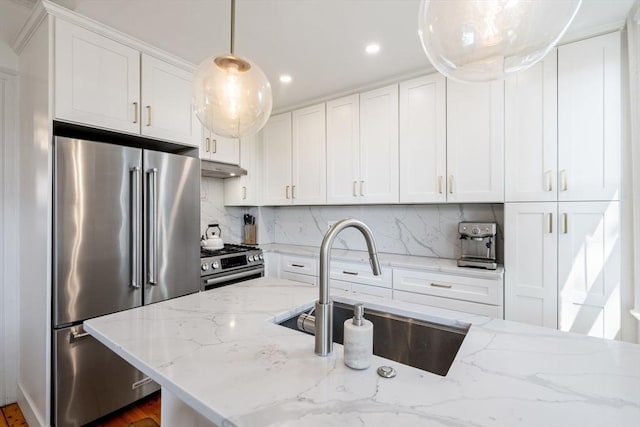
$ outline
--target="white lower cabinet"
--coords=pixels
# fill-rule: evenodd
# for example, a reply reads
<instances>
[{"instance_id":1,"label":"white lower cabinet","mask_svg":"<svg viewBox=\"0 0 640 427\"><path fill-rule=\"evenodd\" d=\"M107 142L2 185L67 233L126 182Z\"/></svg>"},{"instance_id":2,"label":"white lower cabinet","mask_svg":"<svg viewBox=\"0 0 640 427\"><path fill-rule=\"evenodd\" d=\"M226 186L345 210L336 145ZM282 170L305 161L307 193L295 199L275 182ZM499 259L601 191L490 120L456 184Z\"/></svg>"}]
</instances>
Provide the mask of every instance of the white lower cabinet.
<instances>
[{"instance_id":1,"label":"white lower cabinet","mask_svg":"<svg viewBox=\"0 0 640 427\"><path fill-rule=\"evenodd\" d=\"M488 279L406 269L393 268L393 279L394 299L428 305L498 318L503 318L503 280Z\"/></svg>"},{"instance_id":2,"label":"white lower cabinet","mask_svg":"<svg viewBox=\"0 0 640 427\"><path fill-rule=\"evenodd\" d=\"M613 339L619 338L621 323L621 299L620 290L621 272L620 217L619 202L565 202L558 205L560 225L558 240L558 283L560 312L559 319L560 330L587 334L591 336Z\"/></svg>"},{"instance_id":3,"label":"white lower cabinet","mask_svg":"<svg viewBox=\"0 0 640 427\"><path fill-rule=\"evenodd\" d=\"M619 202L600 202L523 203L507 204L505 210L505 316L507 320L512 320L610 339L618 338L620 332L621 320L620 282L621 278L620 231Z\"/></svg>"},{"instance_id":4,"label":"white lower cabinet","mask_svg":"<svg viewBox=\"0 0 640 427\"><path fill-rule=\"evenodd\" d=\"M546 327L558 328L558 289L557 285L558 255L557 202L545 203L505 203L505 248L505 319Z\"/></svg>"},{"instance_id":5,"label":"white lower cabinet","mask_svg":"<svg viewBox=\"0 0 640 427\"><path fill-rule=\"evenodd\" d=\"M392 269L388 267L382 267L381 271L382 275L374 276L369 263L355 262L332 262L330 266L330 274L331 286L356 293L379 296L392 299Z\"/></svg>"},{"instance_id":6,"label":"white lower cabinet","mask_svg":"<svg viewBox=\"0 0 640 427\"><path fill-rule=\"evenodd\" d=\"M316 258L290 255L282 255L280 262L280 277L282 278L299 281L310 284L317 285L319 273L318 266L318 259Z\"/></svg>"}]
</instances>

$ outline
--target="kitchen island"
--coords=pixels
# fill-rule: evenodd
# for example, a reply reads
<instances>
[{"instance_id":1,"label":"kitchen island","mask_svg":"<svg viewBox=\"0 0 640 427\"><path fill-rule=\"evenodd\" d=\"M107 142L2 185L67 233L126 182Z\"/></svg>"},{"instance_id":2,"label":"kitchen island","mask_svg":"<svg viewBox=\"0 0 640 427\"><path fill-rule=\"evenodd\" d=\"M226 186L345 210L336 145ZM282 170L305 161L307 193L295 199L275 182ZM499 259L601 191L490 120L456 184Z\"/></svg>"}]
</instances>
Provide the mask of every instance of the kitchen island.
<instances>
[{"instance_id":1,"label":"kitchen island","mask_svg":"<svg viewBox=\"0 0 640 427\"><path fill-rule=\"evenodd\" d=\"M447 375L443 377L375 356L371 367L360 372L344 366L342 346L335 344L333 356L323 358L314 355L314 337L275 324L314 304L318 292L317 287L283 279L261 278L85 321L88 332L162 386L162 426L390 426L640 426L640 345L611 341L408 303L332 290L333 300L345 302L364 302L366 307L457 326L471 325L467 335ZM397 372L396 378L386 379L375 374L380 365L392 365Z\"/></svg>"}]
</instances>

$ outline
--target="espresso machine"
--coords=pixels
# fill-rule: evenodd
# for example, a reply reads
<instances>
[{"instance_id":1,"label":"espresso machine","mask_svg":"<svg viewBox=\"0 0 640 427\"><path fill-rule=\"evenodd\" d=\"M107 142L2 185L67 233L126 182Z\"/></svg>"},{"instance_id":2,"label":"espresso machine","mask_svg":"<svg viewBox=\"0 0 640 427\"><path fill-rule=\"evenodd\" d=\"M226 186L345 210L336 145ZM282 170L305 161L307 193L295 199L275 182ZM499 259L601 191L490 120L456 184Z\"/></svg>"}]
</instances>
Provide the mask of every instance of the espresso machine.
<instances>
[{"instance_id":1,"label":"espresso machine","mask_svg":"<svg viewBox=\"0 0 640 427\"><path fill-rule=\"evenodd\" d=\"M496 255L496 243L497 223L460 222L458 229L460 237L462 253L457 265L461 267L474 267L494 270L497 268Z\"/></svg>"}]
</instances>

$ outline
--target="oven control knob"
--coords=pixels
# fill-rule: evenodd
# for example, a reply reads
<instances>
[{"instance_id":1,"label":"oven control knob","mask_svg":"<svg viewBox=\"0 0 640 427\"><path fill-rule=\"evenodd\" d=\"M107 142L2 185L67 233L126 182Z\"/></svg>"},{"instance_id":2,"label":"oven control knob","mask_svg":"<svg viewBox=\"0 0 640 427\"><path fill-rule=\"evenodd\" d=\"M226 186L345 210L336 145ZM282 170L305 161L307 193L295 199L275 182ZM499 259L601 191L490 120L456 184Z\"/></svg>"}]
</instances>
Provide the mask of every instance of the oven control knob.
<instances>
[{"instance_id":1,"label":"oven control knob","mask_svg":"<svg viewBox=\"0 0 640 427\"><path fill-rule=\"evenodd\" d=\"M207 263L203 263L201 266L201 268L203 271L207 271L209 269L209 265Z\"/></svg>"},{"instance_id":2,"label":"oven control knob","mask_svg":"<svg viewBox=\"0 0 640 427\"><path fill-rule=\"evenodd\" d=\"M212 269L218 269L219 267L219 263L217 261L213 261L211 265Z\"/></svg>"},{"instance_id":3,"label":"oven control knob","mask_svg":"<svg viewBox=\"0 0 640 427\"><path fill-rule=\"evenodd\" d=\"M260 260L263 260L263 254L260 254L259 257Z\"/></svg>"},{"instance_id":4,"label":"oven control knob","mask_svg":"<svg viewBox=\"0 0 640 427\"><path fill-rule=\"evenodd\" d=\"M248 261L250 262L253 262L254 261L254 257L255 256L251 255L248 257Z\"/></svg>"}]
</instances>

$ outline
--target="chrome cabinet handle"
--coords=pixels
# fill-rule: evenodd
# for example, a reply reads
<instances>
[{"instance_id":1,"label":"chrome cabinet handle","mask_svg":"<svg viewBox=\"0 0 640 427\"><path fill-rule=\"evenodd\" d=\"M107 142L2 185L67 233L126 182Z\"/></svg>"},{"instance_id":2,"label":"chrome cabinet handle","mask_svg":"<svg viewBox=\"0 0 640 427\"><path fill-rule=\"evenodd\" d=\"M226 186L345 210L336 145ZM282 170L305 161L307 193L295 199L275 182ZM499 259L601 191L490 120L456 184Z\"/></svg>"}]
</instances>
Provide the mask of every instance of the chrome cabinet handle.
<instances>
[{"instance_id":1,"label":"chrome cabinet handle","mask_svg":"<svg viewBox=\"0 0 640 427\"><path fill-rule=\"evenodd\" d=\"M147 122L146 126L151 126L151 106L149 105L146 106L147 112Z\"/></svg>"},{"instance_id":2,"label":"chrome cabinet handle","mask_svg":"<svg viewBox=\"0 0 640 427\"><path fill-rule=\"evenodd\" d=\"M290 198L289 193L290 186L288 184L286 187L286 199L289 199Z\"/></svg>"},{"instance_id":3,"label":"chrome cabinet handle","mask_svg":"<svg viewBox=\"0 0 640 427\"><path fill-rule=\"evenodd\" d=\"M210 138L206 137L208 138L205 138L205 150L206 152L210 152Z\"/></svg>"},{"instance_id":4,"label":"chrome cabinet handle","mask_svg":"<svg viewBox=\"0 0 640 427\"><path fill-rule=\"evenodd\" d=\"M550 213L548 215L548 234L552 234L553 232L553 215L554 214Z\"/></svg>"},{"instance_id":5,"label":"chrome cabinet handle","mask_svg":"<svg viewBox=\"0 0 640 427\"><path fill-rule=\"evenodd\" d=\"M131 196L132 200L132 209L131 240L131 259L132 263L131 268L132 273L131 282L131 286L134 288L140 288L140 283L138 282L139 274L140 257L139 242L139 235L140 207L138 190L140 185L140 167L135 166L131 170L133 175Z\"/></svg>"},{"instance_id":6,"label":"chrome cabinet handle","mask_svg":"<svg viewBox=\"0 0 640 427\"><path fill-rule=\"evenodd\" d=\"M547 191L551 191L553 190L552 177L552 170L551 172L550 170L545 172L546 190Z\"/></svg>"},{"instance_id":7,"label":"chrome cabinet handle","mask_svg":"<svg viewBox=\"0 0 640 427\"><path fill-rule=\"evenodd\" d=\"M435 283L430 283L430 286L439 288L443 288L448 289L452 288L452 285L441 284Z\"/></svg>"},{"instance_id":8,"label":"chrome cabinet handle","mask_svg":"<svg viewBox=\"0 0 640 427\"><path fill-rule=\"evenodd\" d=\"M562 170L560 173L561 177L562 187L562 191L567 191L568 189L567 174L566 170Z\"/></svg>"},{"instance_id":9,"label":"chrome cabinet handle","mask_svg":"<svg viewBox=\"0 0 640 427\"><path fill-rule=\"evenodd\" d=\"M357 276L359 274L358 272L344 271L343 269L342 273L344 274Z\"/></svg>"},{"instance_id":10,"label":"chrome cabinet handle","mask_svg":"<svg viewBox=\"0 0 640 427\"><path fill-rule=\"evenodd\" d=\"M441 194L443 193L443 176L438 176L438 193Z\"/></svg>"},{"instance_id":11,"label":"chrome cabinet handle","mask_svg":"<svg viewBox=\"0 0 640 427\"><path fill-rule=\"evenodd\" d=\"M454 177L453 175L449 175L449 176L448 184L449 194L453 194L454 192Z\"/></svg>"},{"instance_id":12,"label":"chrome cabinet handle","mask_svg":"<svg viewBox=\"0 0 640 427\"><path fill-rule=\"evenodd\" d=\"M293 185L291 191L291 195L293 200L294 199L296 198L296 194L295 189L296 191L296 185Z\"/></svg>"},{"instance_id":13,"label":"chrome cabinet handle","mask_svg":"<svg viewBox=\"0 0 640 427\"><path fill-rule=\"evenodd\" d=\"M138 102L133 102L134 110L134 118L133 123L138 123L138 114L139 116Z\"/></svg>"},{"instance_id":14,"label":"chrome cabinet handle","mask_svg":"<svg viewBox=\"0 0 640 427\"><path fill-rule=\"evenodd\" d=\"M148 171L149 177L149 211L148 226L149 230L148 237L148 283L151 285L157 285L157 281L158 255L157 251L158 239L158 223L157 188L157 168L153 168Z\"/></svg>"},{"instance_id":15,"label":"chrome cabinet handle","mask_svg":"<svg viewBox=\"0 0 640 427\"><path fill-rule=\"evenodd\" d=\"M365 196L364 189L364 185L365 181L360 181L360 196Z\"/></svg>"},{"instance_id":16,"label":"chrome cabinet handle","mask_svg":"<svg viewBox=\"0 0 640 427\"><path fill-rule=\"evenodd\" d=\"M217 153L217 141L216 139L212 139L213 145L212 153Z\"/></svg>"},{"instance_id":17,"label":"chrome cabinet handle","mask_svg":"<svg viewBox=\"0 0 640 427\"><path fill-rule=\"evenodd\" d=\"M567 234L568 232L568 215L567 213L563 213L562 216L563 230L563 234Z\"/></svg>"},{"instance_id":18,"label":"chrome cabinet handle","mask_svg":"<svg viewBox=\"0 0 640 427\"><path fill-rule=\"evenodd\" d=\"M247 196L247 190L246 186L244 186L242 187L243 191L243 194L242 199L245 200L246 200Z\"/></svg>"},{"instance_id":19,"label":"chrome cabinet handle","mask_svg":"<svg viewBox=\"0 0 640 427\"><path fill-rule=\"evenodd\" d=\"M358 182L357 181L353 181L353 186L352 193L354 197L357 197L358 195L357 190L357 186Z\"/></svg>"}]
</instances>

